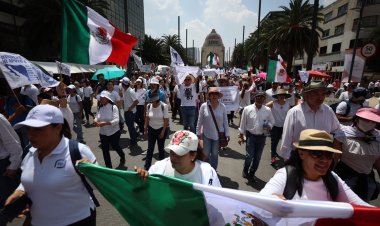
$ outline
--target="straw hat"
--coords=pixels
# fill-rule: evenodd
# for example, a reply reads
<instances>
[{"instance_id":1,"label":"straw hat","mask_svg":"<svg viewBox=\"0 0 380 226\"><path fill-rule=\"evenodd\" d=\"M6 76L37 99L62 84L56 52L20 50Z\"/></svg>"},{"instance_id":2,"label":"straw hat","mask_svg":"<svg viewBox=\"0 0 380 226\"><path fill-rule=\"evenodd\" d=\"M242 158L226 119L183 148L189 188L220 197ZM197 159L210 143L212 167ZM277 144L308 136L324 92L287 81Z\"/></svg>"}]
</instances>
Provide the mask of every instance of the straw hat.
<instances>
[{"instance_id":1,"label":"straw hat","mask_svg":"<svg viewBox=\"0 0 380 226\"><path fill-rule=\"evenodd\" d=\"M300 94L304 94L304 93L319 89L326 89L327 91L327 87L325 83L323 82L311 82L310 84L303 88L302 93Z\"/></svg>"},{"instance_id":2,"label":"straw hat","mask_svg":"<svg viewBox=\"0 0 380 226\"><path fill-rule=\"evenodd\" d=\"M338 150L333 148L333 140L331 136L325 131L321 130L309 129L305 129L307 130L303 130L300 134L300 137L298 142L294 142L293 145L297 148L309 150L327 151L330 152L337 153L341 154L342 152Z\"/></svg>"},{"instance_id":3,"label":"straw hat","mask_svg":"<svg viewBox=\"0 0 380 226\"><path fill-rule=\"evenodd\" d=\"M277 99L279 98L277 98L278 96L279 95L285 95L285 98L289 98L292 96L284 89L279 89L276 94L272 95L273 98Z\"/></svg>"},{"instance_id":4,"label":"straw hat","mask_svg":"<svg viewBox=\"0 0 380 226\"><path fill-rule=\"evenodd\" d=\"M212 93L218 93L219 94L219 98L223 97L223 95L220 91L218 87L210 87L208 91L208 95L210 95Z\"/></svg>"}]
</instances>

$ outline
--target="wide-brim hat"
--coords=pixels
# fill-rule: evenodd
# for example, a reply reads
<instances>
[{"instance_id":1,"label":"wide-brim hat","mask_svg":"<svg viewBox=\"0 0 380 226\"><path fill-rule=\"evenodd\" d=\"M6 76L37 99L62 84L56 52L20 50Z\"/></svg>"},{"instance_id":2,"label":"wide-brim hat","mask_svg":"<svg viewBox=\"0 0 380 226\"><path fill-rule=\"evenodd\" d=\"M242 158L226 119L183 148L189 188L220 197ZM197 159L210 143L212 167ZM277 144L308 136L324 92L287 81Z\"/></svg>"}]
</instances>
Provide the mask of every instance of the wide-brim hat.
<instances>
[{"instance_id":1,"label":"wide-brim hat","mask_svg":"<svg viewBox=\"0 0 380 226\"><path fill-rule=\"evenodd\" d=\"M323 82L311 82L310 84L303 88L301 95L308 92L315 90L322 89L326 89L327 91L327 87L325 83Z\"/></svg>"},{"instance_id":2,"label":"wide-brim hat","mask_svg":"<svg viewBox=\"0 0 380 226\"><path fill-rule=\"evenodd\" d=\"M182 156L190 152L191 151L197 151L198 145L198 137L193 133L189 131L185 130L182 130L175 132L168 146L165 147L165 150L170 151L172 151L177 154L177 155Z\"/></svg>"},{"instance_id":3,"label":"wide-brim hat","mask_svg":"<svg viewBox=\"0 0 380 226\"><path fill-rule=\"evenodd\" d=\"M289 98L292 96L284 89L279 89L276 94L272 95L273 98L278 99L278 96L281 95L285 95L285 98Z\"/></svg>"},{"instance_id":4,"label":"wide-brim hat","mask_svg":"<svg viewBox=\"0 0 380 226\"><path fill-rule=\"evenodd\" d=\"M151 79L149 84L152 84L159 85L159 80L157 78L153 78Z\"/></svg>"},{"instance_id":5,"label":"wide-brim hat","mask_svg":"<svg viewBox=\"0 0 380 226\"><path fill-rule=\"evenodd\" d=\"M208 91L208 95L210 95L212 93L218 93L219 94L219 98L223 97L223 93L221 93L218 87L210 87Z\"/></svg>"},{"instance_id":6,"label":"wide-brim hat","mask_svg":"<svg viewBox=\"0 0 380 226\"><path fill-rule=\"evenodd\" d=\"M356 115L357 116L361 118L362 118L379 123L380 123L380 110L372 108L361 108L357 110Z\"/></svg>"},{"instance_id":7,"label":"wide-brim hat","mask_svg":"<svg viewBox=\"0 0 380 226\"><path fill-rule=\"evenodd\" d=\"M59 108L56 107L51 105L44 104L42 105L38 105L31 110L28 114L25 120L14 125L14 129L18 129L24 126L32 127L37 128L43 127L52 124L63 124L64 120L63 115Z\"/></svg>"},{"instance_id":8,"label":"wide-brim hat","mask_svg":"<svg viewBox=\"0 0 380 226\"><path fill-rule=\"evenodd\" d=\"M342 154L342 152L338 150L333 148L333 140L332 136L325 131L321 130L309 129L308 129L301 131L299 141L292 144L297 148L309 150L325 151Z\"/></svg>"},{"instance_id":9,"label":"wide-brim hat","mask_svg":"<svg viewBox=\"0 0 380 226\"><path fill-rule=\"evenodd\" d=\"M102 91L100 94L100 97L103 97L108 99L109 101L114 102L115 102L113 95L108 91L104 91L106 90Z\"/></svg>"}]
</instances>

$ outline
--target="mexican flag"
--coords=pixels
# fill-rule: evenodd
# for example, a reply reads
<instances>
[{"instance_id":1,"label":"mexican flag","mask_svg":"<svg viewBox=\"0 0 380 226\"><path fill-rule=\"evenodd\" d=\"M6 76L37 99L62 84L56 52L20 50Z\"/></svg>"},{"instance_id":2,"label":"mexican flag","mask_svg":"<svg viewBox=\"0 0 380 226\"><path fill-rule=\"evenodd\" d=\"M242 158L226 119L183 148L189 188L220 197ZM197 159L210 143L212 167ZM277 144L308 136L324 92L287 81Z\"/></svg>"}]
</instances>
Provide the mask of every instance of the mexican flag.
<instances>
[{"instance_id":1,"label":"mexican flag","mask_svg":"<svg viewBox=\"0 0 380 226\"><path fill-rule=\"evenodd\" d=\"M67 62L85 64L96 64L104 62L111 62L123 66L127 64L132 47L134 46L138 39L130 34L124 33L114 26L109 21L93 10L91 8L87 7L75 0L63 0L62 34L62 48L61 52L62 58L62 62Z\"/></svg>"},{"instance_id":2,"label":"mexican flag","mask_svg":"<svg viewBox=\"0 0 380 226\"><path fill-rule=\"evenodd\" d=\"M239 225L310 225L314 224L319 225L376 225L380 224L379 216L380 208L356 207L346 203L302 200L294 201L285 201L273 196L265 196L258 193L217 187L188 182L159 175L150 175L148 179L144 181L135 172L115 170L88 163L79 163L79 170L96 186L99 191L119 212L122 216L131 226L144 225L155 225L162 226L179 225L183 226L204 225L226 226ZM331 218L322 221L318 218Z\"/></svg>"},{"instance_id":3,"label":"mexican flag","mask_svg":"<svg viewBox=\"0 0 380 226\"><path fill-rule=\"evenodd\" d=\"M267 80L267 81L271 82L286 83L290 83L292 82L291 78L287 75L285 63L280 55L278 55L278 60L273 60L269 59L268 63Z\"/></svg>"},{"instance_id":4,"label":"mexican flag","mask_svg":"<svg viewBox=\"0 0 380 226\"><path fill-rule=\"evenodd\" d=\"M219 66L220 64L218 55L216 53L210 52L208 57L207 60L209 65L212 66L210 65L215 65Z\"/></svg>"}]
</instances>

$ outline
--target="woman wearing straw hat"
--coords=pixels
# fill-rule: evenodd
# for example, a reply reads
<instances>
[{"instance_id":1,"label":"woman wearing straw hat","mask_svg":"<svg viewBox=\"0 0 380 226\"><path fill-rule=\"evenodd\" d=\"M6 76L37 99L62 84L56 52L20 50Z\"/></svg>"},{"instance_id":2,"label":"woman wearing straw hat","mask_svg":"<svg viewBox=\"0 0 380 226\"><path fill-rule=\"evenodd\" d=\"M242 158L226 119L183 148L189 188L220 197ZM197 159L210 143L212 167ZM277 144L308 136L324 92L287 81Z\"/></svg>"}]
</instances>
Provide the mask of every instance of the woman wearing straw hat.
<instances>
[{"instance_id":1,"label":"woman wearing straw hat","mask_svg":"<svg viewBox=\"0 0 380 226\"><path fill-rule=\"evenodd\" d=\"M283 128L285 120L286 115L290 108L291 108L290 104L288 100L291 96L291 95L287 93L287 91L283 89L279 89L276 94L273 95L274 100L266 104L266 106L270 107L275 121L271 131L271 165L277 168L275 164L279 156L277 153L276 149L283 132Z\"/></svg>"},{"instance_id":2,"label":"woman wearing straw hat","mask_svg":"<svg viewBox=\"0 0 380 226\"><path fill-rule=\"evenodd\" d=\"M220 148L219 141L219 132L224 134L228 142L229 140L229 128L227 118L227 114L226 109L224 104L219 102L219 100L223 95L217 87L210 87L208 93L208 102L202 104L199 110L198 121L196 129L196 132L199 138L203 140L203 150L205 154L205 160L210 163L213 168L217 170L218 160L218 153Z\"/></svg>"},{"instance_id":3,"label":"woman wearing straw hat","mask_svg":"<svg viewBox=\"0 0 380 226\"><path fill-rule=\"evenodd\" d=\"M260 192L261 194L276 195L282 199L303 200L313 200L330 201L345 202L360 205L369 206L369 204L360 199L345 183L339 176L332 172L334 155L342 153L333 147L333 139L326 131L311 129L306 129L301 132L298 142L294 142L296 150L292 152L291 156L287 162L285 162L285 167L278 170L265 186Z\"/></svg>"},{"instance_id":4,"label":"woman wearing straw hat","mask_svg":"<svg viewBox=\"0 0 380 226\"><path fill-rule=\"evenodd\" d=\"M339 162L334 170L347 184L357 194L365 201L369 201L377 198L379 191L374 175L373 168L380 172L380 133L375 128L378 123L380 123L380 110L369 108L361 108L356 113L353 119L353 125L347 126L342 126L341 130L336 133L334 137L336 139L335 144L336 147L343 152Z\"/></svg>"}]
</instances>

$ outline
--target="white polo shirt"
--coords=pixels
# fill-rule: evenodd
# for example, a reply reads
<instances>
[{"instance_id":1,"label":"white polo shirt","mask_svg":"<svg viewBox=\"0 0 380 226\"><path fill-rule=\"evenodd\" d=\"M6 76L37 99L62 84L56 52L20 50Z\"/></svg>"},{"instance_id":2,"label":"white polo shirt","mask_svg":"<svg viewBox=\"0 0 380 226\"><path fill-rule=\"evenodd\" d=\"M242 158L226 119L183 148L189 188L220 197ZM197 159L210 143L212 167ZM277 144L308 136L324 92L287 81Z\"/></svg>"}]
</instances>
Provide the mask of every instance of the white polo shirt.
<instances>
[{"instance_id":1,"label":"white polo shirt","mask_svg":"<svg viewBox=\"0 0 380 226\"><path fill-rule=\"evenodd\" d=\"M45 226L52 226L50 225L61 226L68 225L90 216L90 209L94 209L95 205L91 199L89 194L80 178L76 172L71 161L69 149L69 140L63 137L60 142L54 150L40 162L38 158L38 154L37 149L32 147L24 159L21 166L22 172L21 179L21 183L17 189L25 191L34 204L31 207L32 225ZM82 156L93 162L97 160L88 146L79 143L79 150Z\"/></svg>"}]
</instances>

